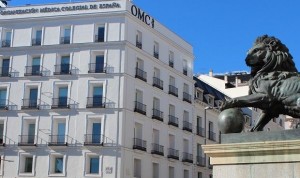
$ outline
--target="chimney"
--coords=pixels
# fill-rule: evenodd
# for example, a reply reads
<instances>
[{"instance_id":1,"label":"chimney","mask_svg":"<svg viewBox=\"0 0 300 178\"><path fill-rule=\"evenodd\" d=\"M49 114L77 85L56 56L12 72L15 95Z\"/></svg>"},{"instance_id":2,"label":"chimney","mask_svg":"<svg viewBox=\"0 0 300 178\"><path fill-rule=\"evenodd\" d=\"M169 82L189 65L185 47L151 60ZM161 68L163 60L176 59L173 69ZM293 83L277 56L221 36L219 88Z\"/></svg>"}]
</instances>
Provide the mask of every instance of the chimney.
<instances>
[{"instance_id":1,"label":"chimney","mask_svg":"<svg viewBox=\"0 0 300 178\"><path fill-rule=\"evenodd\" d=\"M228 82L228 76L226 75L224 75L224 80L227 84Z\"/></svg>"},{"instance_id":2,"label":"chimney","mask_svg":"<svg viewBox=\"0 0 300 178\"><path fill-rule=\"evenodd\" d=\"M213 77L213 71L214 70L210 69L209 74L210 77Z\"/></svg>"}]
</instances>

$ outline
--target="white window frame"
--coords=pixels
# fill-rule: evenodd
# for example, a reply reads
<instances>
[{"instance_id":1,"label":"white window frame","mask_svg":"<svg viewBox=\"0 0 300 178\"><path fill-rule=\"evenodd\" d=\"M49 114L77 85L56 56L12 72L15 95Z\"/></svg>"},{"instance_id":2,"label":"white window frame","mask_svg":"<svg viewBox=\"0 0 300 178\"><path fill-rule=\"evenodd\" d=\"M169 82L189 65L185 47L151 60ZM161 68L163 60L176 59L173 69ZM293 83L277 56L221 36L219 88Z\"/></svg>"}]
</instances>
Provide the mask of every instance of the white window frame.
<instances>
[{"instance_id":1,"label":"white window frame","mask_svg":"<svg viewBox=\"0 0 300 178\"><path fill-rule=\"evenodd\" d=\"M18 175L21 176L25 176L30 177L28 176L32 177L35 176L36 168L35 170L36 164L36 155L34 154L22 152L21 154L20 152L18 157L19 157L18 171ZM24 166L25 168L25 162L24 162L26 157L32 157L33 161L32 162L32 173L26 173L22 170L20 169Z\"/></svg>"},{"instance_id":2,"label":"white window frame","mask_svg":"<svg viewBox=\"0 0 300 178\"><path fill-rule=\"evenodd\" d=\"M83 168L84 166L84 176L89 177L101 177L102 175L102 159L103 159L101 155L94 153L85 153L84 159L84 163ZM99 158L99 173L97 174L93 174L89 173L90 165L90 158Z\"/></svg>"},{"instance_id":3,"label":"white window frame","mask_svg":"<svg viewBox=\"0 0 300 178\"><path fill-rule=\"evenodd\" d=\"M57 153L50 153L48 159L49 163L48 161L48 176L51 177L62 177L66 176L66 168L67 156L63 154ZM55 161L53 162L52 159L55 159L57 157L63 157L63 173L55 173L55 165ZM54 171L52 173L52 167ZM54 163L54 165L52 165L53 163Z\"/></svg>"}]
</instances>

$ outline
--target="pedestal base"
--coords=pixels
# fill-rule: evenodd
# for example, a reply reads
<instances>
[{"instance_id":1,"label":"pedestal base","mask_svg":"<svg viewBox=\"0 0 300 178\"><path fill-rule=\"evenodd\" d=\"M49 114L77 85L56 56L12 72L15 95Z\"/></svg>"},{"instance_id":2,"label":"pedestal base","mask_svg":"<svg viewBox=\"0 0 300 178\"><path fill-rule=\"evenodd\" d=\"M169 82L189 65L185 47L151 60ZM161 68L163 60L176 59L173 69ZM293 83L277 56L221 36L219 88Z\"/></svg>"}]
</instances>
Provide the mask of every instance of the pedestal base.
<instances>
[{"instance_id":1,"label":"pedestal base","mask_svg":"<svg viewBox=\"0 0 300 178\"><path fill-rule=\"evenodd\" d=\"M226 134L221 136L222 139L221 144L209 145L203 145L204 152L210 157L210 162L213 166L213 174L214 178L300 178L300 130L292 130L290 131L268 132L233 134Z\"/></svg>"}]
</instances>

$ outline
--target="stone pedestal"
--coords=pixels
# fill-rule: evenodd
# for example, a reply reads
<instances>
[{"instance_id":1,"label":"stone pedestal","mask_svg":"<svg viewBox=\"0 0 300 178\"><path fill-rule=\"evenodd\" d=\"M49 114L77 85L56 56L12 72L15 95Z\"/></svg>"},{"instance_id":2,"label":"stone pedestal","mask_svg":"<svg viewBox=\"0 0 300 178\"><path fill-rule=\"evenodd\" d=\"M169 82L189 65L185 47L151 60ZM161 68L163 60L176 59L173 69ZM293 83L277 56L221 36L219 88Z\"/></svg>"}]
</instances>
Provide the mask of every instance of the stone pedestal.
<instances>
[{"instance_id":1,"label":"stone pedestal","mask_svg":"<svg viewBox=\"0 0 300 178\"><path fill-rule=\"evenodd\" d=\"M216 178L300 178L300 130L288 130L290 131L268 132L247 133L235 134L227 134L221 135L221 144L207 145L202 146L206 155L210 157L210 162L213 166L213 177Z\"/></svg>"}]
</instances>

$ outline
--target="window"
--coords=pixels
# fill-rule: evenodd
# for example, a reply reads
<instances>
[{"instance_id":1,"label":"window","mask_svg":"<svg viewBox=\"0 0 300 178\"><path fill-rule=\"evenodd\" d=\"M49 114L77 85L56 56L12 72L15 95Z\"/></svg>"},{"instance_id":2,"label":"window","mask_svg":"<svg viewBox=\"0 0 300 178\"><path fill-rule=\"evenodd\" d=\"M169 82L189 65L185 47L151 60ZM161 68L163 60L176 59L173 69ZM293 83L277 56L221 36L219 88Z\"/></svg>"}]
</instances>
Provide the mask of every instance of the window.
<instances>
[{"instance_id":1,"label":"window","mask_svg":"<svg viewBox=\"0 0 300 178\"><path fill-rule=\"evenodd\" d=\"M135 78L141 79L142 80L146 82L147 82L147 74L144 70L144 61L138 58L136 62L136 69Z\"/></svg>"},{"instance_id":2,"label":"window","mask_svg":"<svg viewBox=\"0 0 300 178\"><path fill-rule=\"evenodd\" d=\"M58 107L67 107L68 103L68 98L67 100L68 96L68 87L60 87L58 93Z\"/></svg>"},{"instance_id":3,"label":"window","mask_svg":"<svg viewBox=\"0 0 300 178\"><path fill-rule=\"evenodd\" d=\"M101 118L89 118L87 121L87 131L84 144L87 145L99 145L103 143L103 138L101 134Z\"/></svg>"},{"instance_id":4,"label":"window","mask_svg":"<svg viewBox=\"0 0 300 178\"><path fill-rule=\"evenodd\" d=\"M71 26L65 26L67 27L63 27L61 33L61 37L60 44L70 44L71 38Z\"/></svg>"},{"instance_id":5,"label":"window","mask_svg":"<svg viewBox=\"0 0 300 178\"><path fill-rule=\"evenodd\" d=\"M34 29L33 32L32 46L37 46L41 45L42 41L42 29L38 28L39 29Z\"/></svg>"},{"instance_id":6,"label":"window","mask_svg":"<svg viewBox=\"0 0 300 178\"><path fill-rule=\"evenodd\" d=\"M95 60L92 60L89 66L89 73L102 73L106 72L105 69L104 58L104 54L95 54L95 57L93 59Z\"/></svg>"},{"instance_id":7,"label":"window","mask_svg":"<svg viewBox=\"0 0 300 178\"><path fill-rule=\"evenodd\" d=\"M160 100L157 98L153 98L153 109L160 110Z\"/></svg>"},{"instance_id":8,"label":"window","mask_svg":"<svg viewBox=\"0 0 300 178\"><path fill-rule=\"evenodd\" d=\"M134 168L133 173L134 171L134 177L137 178L141 178L142 177L141 174L141 160L139 159L134 159Z\"/></svg>"},{"instance_id":9,"label":"window","mask_svg":"<svg viewBox=\"0 0 300 178\"><path fill-rule=\"evenodd\" d=\"M154 68L153 82L153 86L154 86L162 90L163 90L163 82L160 78L160 70L158 68Z\"/></svg>"},{"instance_id":10,"label":"window","mask_svg":"<svg viewBox=\"0 0 300 178\"><path fill-rule=\"evenodd\" d=\"M175 106L170 104L169 107L169 115L171 116L175 116Z\"/></svg>"},{"instance_id":11,"label":"window","mask_svg":"<svg viewBox=\"0 0 300 178\"><path fill-rule=\"evenodd\" d=\"M28 175L33 176L35 171L34 172L35 167L34 169L35 163L35 156L27 153L20 153L19 158L19 173L22 177L24 174L24 176Z\"/></svg>"},{"instance_id":12,"label":"window","mask_svg":"<svg viewBox=\"0 0 300 178\"><path fill-rule=\"evenodd\" d=\"M188 85L184 83L183 91L186 93L189 93L189 86Z\"/></svg>"},{"instance_id":13,"label":"window","mask_svg":"<svg viewBox=\"0 0 300 178\"><path fill-rule=\"evenodd\" d=\"M94 83L90 85L89 94L88 98L87 99L87 108L104 108L105 106L105 100L103 96L103 84L101 83Z\"/></svg>"},{"instance_id":14,"label":"window","mask_svg":"<svg viewBox=\"0 0 300 178\"><path fill-rule=\"evenodd\" d=\"M152 164L153 170L153 174L152 172L153 178L159 178L159 164L158 163L154 163Z\"/></svg>"},{"instance_id":15,"label":"window","mask_svg":"<svg viewBox=\"0 0 300 178\"><path fill-rule=\"evenodd\" d=\"M201 100L199 101L203 101L203 91L198 88L196 88L195 93L195 98Z\"/></svg>"},{"instance_id":16,"label":"window","mask_svg":"<svg viewBox=\"0 0 300 178\"><path fill-rule=\"evenodd\" d=\"M20 145L26 145L24 146L34 145L36 142L36 120L34 119L30 119L26 118L26 120L24 117L22 125L22 134L20 135L19 144Z\"/></svg>"},{"instance_id":17,"label":"window","mask_svg":"<svg viewBox=\"0 0 300 178\"><path fill-rule=\"evenodd\" d=\"M85 168L86 170L85 171L87 175L90 174L95 175L99 175L100 171L99 172L100 166L100 160L99 155L95 154L86 154L86 160L85 164L86 168Z\"/></svg>"},{"instance_id":18,"label":"window","mask_svg":"<svg viewBox=\"0 0 300 178\"><path fill-rule=\"evenodd\" d=\"M198 174L197 178L202 178L202 172L198 172Z\"/></svg>"},{"instance_id":19,"label":"window","mask_svg":"<svg viewBox=\"0 0 300 178\"><path fill-rule=\"evenodd\" d=\"M64 118L54 118L52 122L52 135L50 135L50 137L48 145L52 146L59 145L65 145L67 144L66 127L66 119Z\"/></svg>"},{"instance_id":20,"label":"window","mask_svg":"<svg viewBox=\"0 0 300 178\"><path fill-rule=\"evenodd\" d=\"M183 73L184 75L188 75L188 65L187 60L183 60Z\"/></svg>"},{"instance_id":21,"label":"window","mask_svg":"<svg viewBox=\"0 0 300 178\"><path fill-rule=\"evenodd\" d=\"M31 66L29 63L29 66L26 66L26 71L25 75L35 75L33 76L39 75L41 74L40 69L40 65L41 61L40 56L36 57L33 57L31 60Z\"/></svg>"},{"instance_id":22,"label":"window","mask_svg":"<svg viewBox=\"0 0 300 178\"><path fill-rule=\"evenodd\" d=\"M56 157L55 160L55 169L54 167L55 171L53 172L58 173L63 173L63 157Z\"/></svg>"},{"instance_id":23,"label":"window","mask_svg":"<svg viewBox=\"0 0 300 178\"><path fill-rule=\"evenodd\" d=\"M135 95L135 103L134 112L138 112L138 113L146 115L146 106L147 105L143 104L143 92L140 90L136 90Z\"/></svg>"},{"instance_id":24,"label":"window","mask_svg":"<svg viewBox=\"0 0 300 178\"><path fill-rule=\"evenodd\" d=\"M5 88L0 88L0 109L7 109L8 102L7 99L7 89Z\"/></svg>"},{"instance_id":25,"label":"window","mask_svg":"<svg viewBox=\"0 0 300 178\"><path fill-rule=\"evenodd\" d=\"M1 77L9 77L10 75L10 59L8 58L4 58L3 60L2 58L2 62L1 65L2 63L1 68Z\"/></svg>"},{"instance_id":26,"label":"window","mask_svg":"<svg viewBox=\"0 0 300 178\"><path fill-rule=\"evenodd\" d=\"M61 154L55 153L53 153L49 155L49 173L50 177L52 175L58 175L62 176L65 175L65 166L66 164L65 159L66 161L66 156Z\"/></svg>"},{"instance_id":27,"label":"window","mask_svg":"<svg viewBox=\"0 0 300 178\"><path fill-rule=\"evenodd\" d=\"M3 31L4 31L2 39L3 39L2 42L2 47L10 47L11 46L12 36L12 31L8 29L4 29Z\"/></svg>"},{"instance_id":28,"label":"window","mask_svg":"<svg viewBox=\"0 0 300 178\"><path fill-rule=\"evenodd\" d=\"M138 47L138 48L142 49L142 33L139 31L137 31L136 36L136 47Z\"/></svg>"},{"instance_id":29,"label":"window","mask_svg":"<svg viewBox=\"0 0 300 178\"><path fill-rule=\"evenodd\" d=\"M173 68L174 66L174 52L170 51L169 52L169 66Z\"/></svg>"},{"instance_id":30,"label":"window","mask_svg":"<svg viewBox=\"0 0 300 178\"><path fill-rule=\"evenodd\" d=\"M175 178L175 174L174 167L169 166L169 178Z\"/></svg>"},{"instance_id":31,"label":"window","mask_svg":"<svg viewBox=\"0 0 300 178\"><path fill-rule=\"evenodd\" d=\"M5 144L4 129L4 120L0 120L0 145L4 146L2 145ZM1 161L1 156L0 159ZM1 163L0 165L1 167Z\"/></svg>"},{"instance_id":32,"label":"window","mask_svg":"<svg viewBox=\"0 0 300 178\"><path fill-rule=\"evenodd\" d=\"M159 44L156 42L154 42L153 55L155 58L159 59Z\"/></svg>"},{"instance_id":33,"label":"window","mask_svg":"<svg viewBox=\"0 0 300 178\"><path fill-rule=\"evenodd\" d=\"M104 25L98 25L96 28L95 38L95 42L104 42L105 36L105 29Z\"/></svg>"},{"instance_id":34,"label":"window","mask_svg":"<svg viewBox=\"0 0 300 178\"><path fill-rule=\"evenodd\" d=\"M38 87L36 86L26 86L25 89L24 97L23 102L22 109L38 109Z\"/></svg>"},{"instance_id":35,"label":"window","mask_svg":"<svg viewBox=\"0 0 300 178\"><path fill-rule=\"evenodd\" d=\"M184 178L189 178L189 171L188 170L184 170Z\"/></svg>"}]
</instances>

